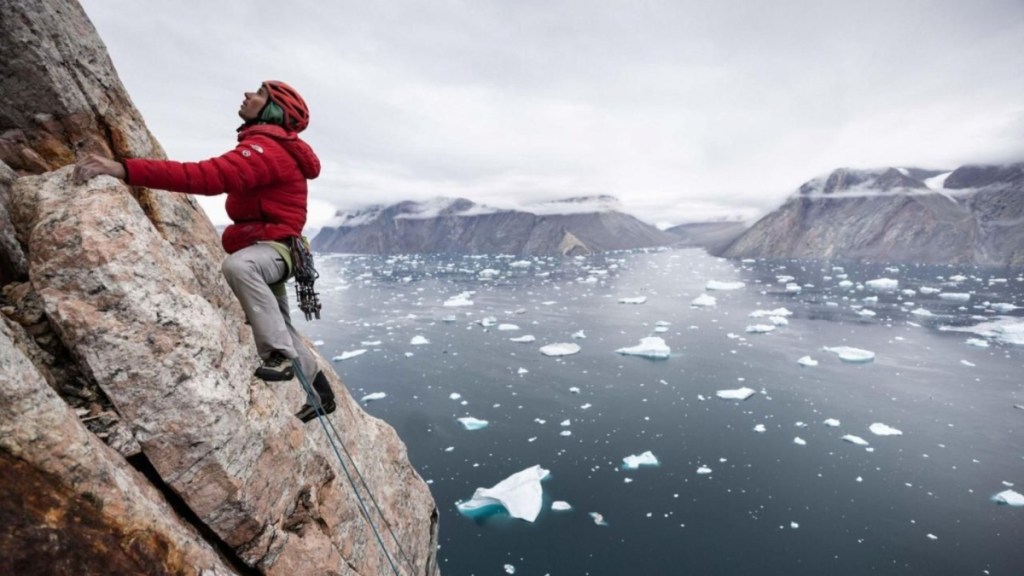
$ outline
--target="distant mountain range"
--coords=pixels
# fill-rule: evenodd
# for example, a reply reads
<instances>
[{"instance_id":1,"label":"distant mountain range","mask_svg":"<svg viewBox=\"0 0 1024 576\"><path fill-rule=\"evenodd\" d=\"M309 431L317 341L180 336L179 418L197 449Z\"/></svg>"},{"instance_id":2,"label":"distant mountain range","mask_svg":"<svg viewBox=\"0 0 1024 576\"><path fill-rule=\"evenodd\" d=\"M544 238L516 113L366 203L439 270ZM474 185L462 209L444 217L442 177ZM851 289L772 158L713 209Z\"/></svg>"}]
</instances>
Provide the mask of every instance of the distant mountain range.
<instances>
[{"instance_id":1,"label":"distant mountain range","mask_svg":"<svg viewBox=\"0 0 1024 576\"><path fill-rule=\"evenodd\" d=\"M711 252L730 258L764 257L769 258L840 259L917 263L938 263L1024 266L1024 163L994 166L964 166L952 171L893 168L874 170L839 169L826 176L808 181L778 209L762 218L731 243Z\"/></svg>"},{"instance_id":2,"label":"distant mountain range","mask_svg":"<svg viewBox=\"0 0 1024 576\"><path fill-rule=\"evenodd\" d=\"M515 210L491 208L462 198L438 198L424 202L407 201L387 206L375 206L357 211L339 212L334 220L323 227L312 241L313 250L324 252L383 254L404 253L456 253L471 254L494 253L526 255L577 255L603 251L667 245L679 241L676 237L620 211L619 201L609 196L571 198L554 202L541 203Z\"/></svg>"}]
</instances>

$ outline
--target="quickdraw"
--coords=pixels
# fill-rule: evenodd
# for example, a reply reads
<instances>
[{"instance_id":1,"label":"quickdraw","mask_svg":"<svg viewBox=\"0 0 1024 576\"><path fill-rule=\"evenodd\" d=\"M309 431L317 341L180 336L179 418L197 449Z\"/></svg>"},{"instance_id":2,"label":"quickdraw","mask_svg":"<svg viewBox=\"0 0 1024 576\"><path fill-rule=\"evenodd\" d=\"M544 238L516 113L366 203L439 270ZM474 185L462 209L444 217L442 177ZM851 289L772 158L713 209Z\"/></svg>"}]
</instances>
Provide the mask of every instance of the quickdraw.
<instances>
[{"instance_id":1,"label":"quickdraw","mask_svg":"<svg viewBox=\"0 0 1024 576\"><path fill-rule=\"evenodd\" d=\"M292 237L291 242L291 250L294 269L294 275L299 307L304 314L307 321L311 321L314 314L316 319L320 319L321 305L317 293L314 289L314 284L319 275L314 266L313 258L307 237Z\"/></svg>"}]
</instances>

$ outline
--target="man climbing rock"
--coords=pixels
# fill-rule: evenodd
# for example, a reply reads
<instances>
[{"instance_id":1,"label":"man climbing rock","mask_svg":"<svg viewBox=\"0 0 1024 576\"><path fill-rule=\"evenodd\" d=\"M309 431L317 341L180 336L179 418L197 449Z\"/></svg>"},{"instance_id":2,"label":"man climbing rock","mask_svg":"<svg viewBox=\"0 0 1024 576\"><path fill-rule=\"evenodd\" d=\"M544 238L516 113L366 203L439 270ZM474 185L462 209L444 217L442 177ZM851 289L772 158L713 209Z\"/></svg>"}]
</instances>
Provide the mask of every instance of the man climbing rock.
<instances>
[{"instance_id":1,"label":"man climbing rock","mask_svg":"<svg viewBox=\"0 0 1024 576\"><path fill-rule=\"evenodd\" d=\"M198 162L145 159L126 159L121 163L93 154L79 159L74 169L75 182L82 183L98 175L112 175L132 185L177 192L207 195L227 194L225 208L233 223L224 230L221 243L229 256L222 262L222 272L246 313L262 363L254 375L266 381L290 381L298 368L305 375L315 374L312 393L307 389L307 401L295 415L305 423L321 413L330 414L336 409L335 397L326 378L291 323L284 282L296 272L292 254L293 243L304 242L301 237L307 214L308 180L318 177L321 165L313 149L298 136L309 124L309 108L296 90L281 81L265 81L256 92L246 92L238 113L244 122L238 129L238 144L232 150L216 158Z\"/></svg>"}]
</instances>

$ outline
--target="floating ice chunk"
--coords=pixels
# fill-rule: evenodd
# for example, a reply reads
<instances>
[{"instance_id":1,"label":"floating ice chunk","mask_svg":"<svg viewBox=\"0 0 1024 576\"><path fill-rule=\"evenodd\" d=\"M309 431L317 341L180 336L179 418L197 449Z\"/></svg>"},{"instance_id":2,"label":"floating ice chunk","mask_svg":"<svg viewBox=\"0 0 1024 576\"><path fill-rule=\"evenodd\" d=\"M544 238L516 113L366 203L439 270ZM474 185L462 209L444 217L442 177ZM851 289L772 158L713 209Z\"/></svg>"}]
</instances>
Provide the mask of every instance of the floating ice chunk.
<instances>
[{"instance_id":1,"label":"floating ice chunk","mask_svg":"<svg viewBox=\"0 0 1024 576\"><path fill-rule=\"evenodd\" d=\"M841 440L861 446L868 446L869 444L867 441L860 437L855 435L844 435Z\"/></svg>"},{"instance_id":2,"label":"floating ice chunk","mask_svg":"<svg viewBox=\"0 0 1024 576\"><path fill-rule=\"evenodd\" d=\"M746 332L754 334L762 334L772 332L777 328L773 325L767 324L754 324L746 327Z\"/></svg>"},{"instance_id":3,"label":"floating ice chunk","mask_svg":"<svg viewBox=\"0 0 1024 576\"><path fill-rule=\"evenodd\" d=\"M779 316L769 316L769 322L774 326L785 326L789 324L789 322L787 318Z\"/></svg>"},{"instance_id":4,"label":"floating ice chunk","mask_svg":"<svg viewBox=\"0 0 1024 576\"><path fill-rule=\"evenodd\" d=\"M802 292L802 288L799 284L793 283L788 283L785 288L785 292L795 294Z\"/></svg>"},{"instance_id":5,"label":"floating ice chunk","mask_svg":"<svg viewBox=\"0 0 1024 576\"><path fill-rule=\"evenodd\" d=\"M446 300L443 304L444 307L462 307L471 306L475 303L470 299L472 292L465 292Z\"/></svg>"},{"instance_id":6,"label":"floating ice chunk","mask_svg":"<svg viewBox=\"0 0 1024 576\"><path fill-rule=\"evenodd\" d=\"M481 420L473 417L462 417L457 419L463 427L467 430L477 430L482 429L488 426L489 422L485 420Z\"/></svg>"},{"instance_id":7,"label":"floating ice chunk","mask_svg":"<svg viewBox=\"0 0 1024 576\"><path fill-rule=\"evenodd\" d=\"M532 262L525 260L518 260L520 261L515 261L509 264L509 267L514 268L527 268L531 266Z\"/></svg>"},{"instance_id":8,"label":"floating ice chunk","mask_svg":"<svg viewBox=\"0 0 1024 576\"><path fill-rule=\"evenodd\" d=\"M715 297L705 294L703 294L691 301L690 305L693 307L715 307L717 304L717 300Z\"/></svg>"},{"instance_id":9,"label":"floating ice chunk","mask_svg":"<svg viewBox=\"0 0 1024 576\"><path fill-rule=\"evenodd\" d=\"M876 435L882 436L901 435L904 433L899 430L882 423L874 423L869 426L869 430Z\"/></svg>"},{"instance_id":10,"label":"floating ice chunk","mask_svg":"<svg viewBox=\"0 0 1024 576\"><path fill-rule=\"evenodd\" d=\"M497 329L500 331L516 331L520 330L520 326L513 324L507 324L503 323L498 325Z\"/></svg>"},{"instance_id":11,"label":"floating ice chunk","mask_svg":"<svg viewBox=\"0 0 1024 576\"><path fill-rule=\"evenodd\" d=\"M366 353L368 351L365 349L357 349L359 350L346 351L339 355L333 357L332 361L338 362L347 360L361 355Z\"/></svg>"},{"instance_id":12,"label":"floating ice chunk","mask_svg":"<svg viewBox=\"0 0 1024 576\"><path fill-rule=\"evenodd\" d=\"M1008 313L1021 307L1019 307L1009 303L993 303L988 306L993 310L1000 313Z\"/></svg>"},{"instance_id":13,"label":"floating ice chunk","mask_svg":"<svg viewBox=\"0 0 1024 576\"><path fill-rule=\"evenodd\" d=\"M647 296L640 296L636 297L625 297L619 299L619 303L626 304L644 304L647 300Z\"/></svg>"},{"instance_id":14,"label":"floating ice chunk","mask_svg":"<svg viewBox=\"0 0 1024 576\"><path fill-rule=\"evenodd\" d=\"M483 269L476 274L482 279L486 279L493 278L500 275L500 271L493 269Z\"/></svg>"},{"instance_id":15,"label":"floating ice chunk","mask_svg":"<svg viewBox=\"0 0 1024 576\"><path fill-rule=\"evenodd\" d=\"M712 469L711 468L704 465L702 465L696 470L697 474L704 475L710 474L712 473Z\"/></svg>"},{"instance_id":16,"label":"floating ice chunk","mask_svg":"<svg viewBox=\"0 0 1024 576\"><path fill-rule=\"evenodd\" d=\"M313 344L315 347L319 347L323 346L325 342L322 340L317 340L313 342Z\"/></svg>"},{"instance_id":17,"label":"floating ice chunk","mask_svg":"<svg viewBox=\"0 0 1024 576\"><path fill-rule=\"evenodd\" d=\"M813 367L818 365L818 361L814 359L809 356L804 356L799 359L798 362L800 365L808 367Z\"/></svg>"},{"instance_id":18,"label":"floating ice chunk","mask_svg":"<svg viewBox=\"0 0 1024 576\"><path fill-rule=\"evenodd\" d=\"M457 317L454 315L447 315L442 318L443 322L449 323L453 323L457 321Z\"/></svg>"},{"instance_id":19,"label":"floating ice chunk","mask_svg":"<svg viewBox=\"0 0 1024 576\"><path fill-rule=\"evenodd\" d=\"M963 282L968 278L962 275L955 275L949 278L950 282L954 282L958 283Z\"/></svg>"},{"instance_id":20,"label":"floating ice chunk","mask_svg":"<svg viewBox=\"0 0 1024 576\"><path fill-rule=\"evenodd\" d=\"M574 386L569 388L570 393L577 394L581 393L580 392L580 388Z\"/></svg>"},{"instance_id":21,"label":"floating ice chunk","mask_svg":"<svg viewBox=\"0 0 1024 576\"><path fill-rule=\"evenodd\" d=\"M535 341L537 339L532 335L525 335L523 336L510 338L510 341L518 343L530 343Z\"/></svg>"},{"instance_id":22,"label":"floating ice chunk","mask_svg":"<svg viewBox=\"0 0 1024 576\"><path fill-rule=\"evenodd\" d=\"M729 400L746 400L757 392L747 387L743 387L738 389L724 390L720 390L715 393L718 398Z\"/></svg>"},{"instance_id":23,"label":"floating ice chunk","mask_svg":"<svg viewBox=\"0 0 1024 576\"><path fill-rule=\"evenodd\" d=\"M824 350L837 355L842 361L850 363L865 363L873 361L875 357L875 353L870 351L846 346L841 346L837 347L823 347Z\"/></svg>"},{"instance_id":24,"label":"floating ice chunk","mask_svg":"<svg viewBox=\"0 0 1024 576\"><path fill-rule=\"evenodd\" d=\"M560 426L567 427L571 425L571 423L570 419L566 419L560 423Z\"/></svg>"},{"instance_id":25,"label":"floating ice chunk","mask_svg":"<svg viewBox=\"0 0 1024 576\"><path fill-rule=\"evenodd\" d=\"M551 510L556 511L566 511L573 510L571 506L568 502L564 501L554 501L551 505Z\"/></svg>"},{"instance_id":26,"label":"floating ice chunk","mask_svg":"<svg viewBox=\"0 0 1024 576\"><path fill-rule=\"evenodd\" d=\"M791 529L798 529L800 524L794 521L791 521L790 526Z\"/></svg>"},{"instance_id":27,"label":"floating ice chunk","mask_svg":"<svg viewBox=\"0 0 1024 576\"><path fill-rule=\"evenodd\" d=\"M800 437L795 437L793 441L793 443L801 446L805 446L807 443L805 440Z\"/></svg>"},{"instance_id":28,"label":"floating ice chunk","mask_svg":"<svg viewBox=\"0 0 1024 576\"><path fill-rule=\"evenodd\" d=\"M920 307L913 309L910 313L917 316L924 317L931 317L936 316L932 312L924 308Z\"/></svg>"},{"instance_id":29,"label":"floating ice chunk","mask_svg":"<svg viewBox=\"0 0 1024 576\"><path fill-rule=\"evenodd\" d=\"M386 397L386 393L382 392L378 392L374 393L368 394L361 398L362 403L367 403L376 400L382 399Z\"/></svg>"},{"instance_id":30,"label":"floating ice chunk","mask_svg":"<svg viewBox=\"0 0 1024 576\"><path fill-rule=\"evenodd\" d=\"M573 339L586 339L586 335L584 331L585 330L579 330L571 335L572 340Z\"/></svg>"},{"instance_id":31,"label":"floating ice chunk","mask_svg":"<svg viewBox=\"0 0 1024 576\"><path fill-rule=\"evenodd\" d=\"M866 287L876 291L887 292L895 291L898 287L899 282L896 279L882 278L866 281L865 284Z\"/></svg>"},{"instance_id":32,"label":"floating ice chunk","mask_svg":"<svg viewBox=\"0 0 1024 576\"><path fill-rule=\"evenodd\" d=\"M623 459L622 469L633 470L637 469L641 466L658 466L660 463L654 454L650 451L646 451L638 455L631 455L624 458Z\"/></svg>"},{"instance_id":33,"label":"floating ice chunk","mask_svg":"<svg viewBox=\"0 0 1024 576\"><path fill-rule=\"evenodd\" d=\"M865 317L875 317L876 313L873 311L869 309L863 309L858 312L859 317L860 316Z\"/></svg>"},{"instance_id":34,"label":"floating ice chunk","mask_svg":"<svg viewBox=\"0 0 1024 576\"><path fill-rule=\"evenodd\" d=\"M853 286L853 282L848 280L843 280L838 283L838 286L845 289L845 288L849 288Z\"/></svg>"},{"instance_id":35,"label":"floating ice chunk","mask_svg":"<svg viewBox=\"0 0 1024 576\"><path fill-rule=\"evenodd\" d=\"M496 317L492 316L488 316L480 319L476 322L480 325L484 327L490 327L496 325L498 322Z\"/></svg>"},{"instance_id":36,"label":"floating ice chunk","mask_svg":"<svg viewBox=\"0 0 1024 576\"><path fill-rule=\"evenodd\" d=\"M973 363L966 360L961 359L960 362L963 365L970 367L974 367L977 366Z\"/></svg>"},{"instance_id":37,"label":"floating ice chunk","mask_svg":"<svg viewBox=\"0 0 1024 576\"><path fill-rule=\"evenodd\" d=\"M564 430L560 432L561 437L562 436L571 436L572 433L571 430Z\"/></svg>"},{"instance_id":38,"label":"floating ice chunk","mask_svg":"<svg viewBox=\"0 0 1024 576\"><path fill-rule=\"evenodd\" d=\"M926 537L931 540L937 540L938 538L936 535L929 533L925 535L927 536Z\"/></svg>"},{"instance_id":39,"label":"floating ice chunk","mask_svg":"<svg viewBox=\"0 0 1024 576\"><path fill-rule=\"evenodd\" d=\"M1013 490L1005 490L993 496L992 498L996 503L1015 507L1024 506L1024 495L1021 494Z\"/></svg>"},{"instance_id":40,"label":"floating ice chunk","mask_svg":"<svg viewBox=\"0 0 1024 576\"><path fill-rule=\"evenodd\" d=\"M791 316L793 312L784 307L771 310L756 310L747 315L752 318L775 317L786 317Z\"/></svg>"},{"instance_id":41,"label":"floating ice chunk","mask_svg":"<svg viewBox=\"0 0 1024 576\"><path fill-rule=\"evenodd\" d=\"M587 513L593 518L595 524L599 526L608 526L608 523L604 519L603 515L599 513L595 512L591 512Z\"/></svg>"},{"instance_id":42,"label":"floating ice chunk","mask_svg":"<svg viewBox=\"0 0 1024 576\"><path fill-rule=\"evenodd\" d=\"M410 345L416 346L425 345L430 343L428 339L421 335L416 335L410 340Z\"/></svg>"},{"instance_id":43,"label":"floating ice chunk","mask_svg":"<svg viewBox=\"0 0 1024 576\"><path fill-rule=\"evenodd\" d=\"M456 392L454 392L450 394L449 398L452 400L458 400L462 398L461 394Z\"/></svg>"},{"instance_id":44,"label":"floating ice chunk","mask_svg":"<svg viewBox=\"0 0 1024 576\"><path fill-rule=\"evenodd\" d=\"M664 359L669 358L671 352L669 346L667 346L662 338L658 337L646 337L641 339L640 343L637 346L621 348L615 351L620 354L639 356L654 359Z\"/></svg>"},{"instance_id":45,"label":"floating ice chunk","mask_svg":"<svg viewBox=\"0 0 1024 576\"><path fill-rule=\"evenodd\" d=\"M989 338L995 339L1004 343L1016 345L1024 345L1024 322L1017 318L1011 317L1007 317L996 320L979 324L972 327L952 327L942 326L939 330L948 331L955 331L972 333Z\"/></svg>"},{"instance_id":46,"label":"floating ice chunk","mask_svg":"<svg viewBox=\"0 0 1024 576\"><path fill-rule=\"evenodd\" d=\"M971 346L982 348L987 348L991 345L985 340L976 338L969 338L964 342Z\"/></svg>"},{"instance_id":47,"label":"floating ice chunk","mask_svg":"<svg viewBox=\"0 0 1024 576\"><path fill-rule=\"evenodd\" d=\"M938 295L941 300L960 302L968 302L971 297L971 293L961 293L943 292Z\"/></svg>"},{"instance_id":48,"label":"floating ice chunk","mask_svg":"<svg viewBox=\"0 0 1024 576\"><path fill-rule=\"evenodd\" d=\"M833 418L829 418L824 421L824 425L831 427L839 427L841 422L837 419Z\"/></svg>"},{"instance_id":49,"label":"floating ice chunk","mask_svg":"<svg viewBox=\"0 0 1024 576\"><path fill-rule=\"evenodd\" d=\"M732 291L741 289L745 287L745 283L741 281L721 281L711 280L706 283L705 288L707 290L716 291Z\"/></svg>"},{"instance_id":50,"label":"floating ice chunk","mask_svg":"<svg viewBox=\"0 0 1024 576\"><path fill-rule=\"evenodd\" d=\"M762 433L766 432L766 428L764 424L758 424L754 426L753 430L758 433Z\"/></svg>"},{"instance_id":51,"label":"floating ice chunk","mask_svg":"<svg viewBox=\"0 0 1024 576\"><path fill-rule=\"evenodd\" d=\"M514 565L510 564L505 564L503 567L506 573L509 574L515 574L516 570Z\"/></svg>"},{"instance_id":52,"label":"floating ice chunk","mask_svg":"<svg viewBox=\"0 0 1024 576\"><path fill-rule=\"evenodd\" d=\"M919 289L921 294L928 295L932 295L937 294L942 291L940 289L924 286Z\"/></svg>"},{"instance_id":53,"label":"floating ice chunk","mask_svg":"<svg viewBox=\"0 0 1024 576\"><path fill-rule=\"evenodd\" d=\"M520 375L528 374L529 370L521 367L517 370L517 374Z\"/></svg>"},{"instance_id":54,"label":"floating ice chunk","mask_svg":"<svg viewBox=\"0 0 1024 576\"><path fill-rule=\"evenodd\" d=\"M540 350L541 354L552 357L564 356L579 353L581 349L579 345L572 343L557 343L544 346Z\"/></svg>"},{"instance_id":55,"label":"floating ice chunk","mask_svg":"<svg viewBox=\"0 0 1024 576\"><path fill-rule=\"evenodd\" d=\"M546 470L536 465L512 475L490 488L477 488L470 500L458 503L457 507L461 513L471 516L491 507L498 506L503 507L510 516L531 522L535 521L542 508L543 491L541 483L550 473Z\"/></svg>"},{"instance_id":56,"label":"floating ice chunk","mask_svg":"<svg viewBox=\"0 0 1024 576\"><path fill-rule=\"evenodd\" d=\"M383 342L379 340L374 340L376 341L363 341L362 340L361 345L366 346L380 346Z\"/></svg>"}]
</instances>

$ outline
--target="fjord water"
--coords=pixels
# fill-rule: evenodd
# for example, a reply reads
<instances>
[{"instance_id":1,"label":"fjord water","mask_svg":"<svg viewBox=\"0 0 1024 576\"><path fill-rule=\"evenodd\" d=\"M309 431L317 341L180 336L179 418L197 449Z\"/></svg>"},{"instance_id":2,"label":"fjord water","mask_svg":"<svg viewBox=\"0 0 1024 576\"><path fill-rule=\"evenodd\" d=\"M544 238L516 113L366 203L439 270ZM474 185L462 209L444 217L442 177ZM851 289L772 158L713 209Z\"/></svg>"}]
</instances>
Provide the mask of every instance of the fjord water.
<instances>
[{"instance_id":1,"label":"fjord water","mask_svg":"<svg viewBox=\"0 0 1024 576\"><path fill-rule=\"evenodd\" d=\"M440 568L444 574L618 575L623 574L1020 574L1024 566L1024 508L998 505L991 496L1008 489L1024 492L1024 408L1024 345L956 331L1001 318L1011 326L1024 322L1024 311L990 303L1024 305L1024 280L1020 271L938 266L837 265L833 263L725 261L696 250L659 250L574 258L318 256L324 320L298 325L327 358L362 349L367 352L333 364L355 398L385 393L364 407L396 428L420 474L428 481L440 511ZM547 469L542 513L533 524L499 513L473 518L458 513L456 503L534 464ZM672 356L661 361L615 353L653 335L663 338ZM747 326L769 322L750 313L783 308L793 313L770 333L747 333ZM846 345L875 352L874 361L854 365L822 349ZM650 450L661 465L623 471L621 459ZM581 352L558 358L541 355L541 345L576 342ZM718 399L715 392L745 386L758 392L745 401ZM876 292L863 283L878 278L898 280L898 289ZM467 415L489 422L482 430L465 430L456 419ZM868 430L876 422L901 430L903 435L877 436ZM736 290L706 291L708 281L745 283ZM716 298L715 307L690 306L702 293ZM969 301L943 299L937 291L970 295ZM845 434L862 437L868 448L841 440ZM473 305L444 306L460 294ZM571 504L570 511L550 510L557 499ZM797 363L805 355L819 362L815 367ZM596 524L591 512L602 514L606 527ZM529 333L532 344L510 341ZM642 305L619 302L645 296Z\"/></svg>"}]
</instances>

